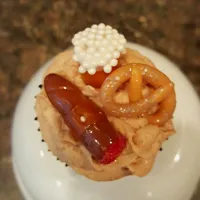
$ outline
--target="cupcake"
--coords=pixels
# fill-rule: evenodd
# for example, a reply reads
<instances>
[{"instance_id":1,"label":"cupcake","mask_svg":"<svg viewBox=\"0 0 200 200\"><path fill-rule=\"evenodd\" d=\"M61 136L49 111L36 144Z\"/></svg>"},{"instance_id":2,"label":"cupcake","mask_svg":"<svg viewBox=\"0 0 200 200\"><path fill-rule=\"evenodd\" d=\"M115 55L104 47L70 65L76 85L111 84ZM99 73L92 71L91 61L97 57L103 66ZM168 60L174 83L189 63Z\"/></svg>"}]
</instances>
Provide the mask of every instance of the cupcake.
<instances>
[{"instance_id":1,"label":"cupcake","mask_svg":"<svg viewBox=\"0 0 200 200\"><path fill-rule=\"evenodd\" d=\"M153 167L156 157L164 141L174 134L175 132L172 122L173 114L176 104L176 100L173 82L167 76L157 69L150 60L136 51L126 48L126 40L124 36L110 26L102 24L94 25L76 34L72 39L73 49L67 50L57 55L50 66L44 74L42 91L37 95L35 107L42 135L50 150L61 162L65 162L76 172L93 180L100 181L109 181L121 178L128 175L143 176L147 175Z\"/></svg>"}]
</instances>

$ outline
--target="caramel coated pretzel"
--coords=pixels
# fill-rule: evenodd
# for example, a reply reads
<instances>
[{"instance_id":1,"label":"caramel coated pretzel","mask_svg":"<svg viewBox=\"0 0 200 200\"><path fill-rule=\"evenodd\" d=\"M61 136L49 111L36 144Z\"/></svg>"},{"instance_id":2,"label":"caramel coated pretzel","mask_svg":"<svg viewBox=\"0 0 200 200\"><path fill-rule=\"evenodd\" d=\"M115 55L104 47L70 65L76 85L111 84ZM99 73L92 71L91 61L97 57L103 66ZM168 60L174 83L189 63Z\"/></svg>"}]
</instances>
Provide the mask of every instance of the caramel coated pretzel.
<instances>
[{"instance_id":1,"label":"caramel coated pretzel","mask_svg":"<svg viewBox=\"0 0 200 200\"><path fill-rule=\"evenodd\" d=\"M145 115L149 122L149 123L153 124L162 125L171 118L176 106L176 101L175 96L174 85L167 76L154 67L151 67L145 64L131 63L133 64L128 64L121 67L116 70L109 75L104 82L101 88L100 96L105 110L110 114L114 116L121 117L140 117ZM130 79L132 75L133 68L140 70L142 75L142 79L152 87L155 89L150 95L145 98L142 98L134 102L127 104L117 104L113 98L115 93L122 84ZM150 115L147 114L150 109L159 103L159 108L154 114ZM137 93L136 96L140 96Z\"/></svg>"}]
</instances>

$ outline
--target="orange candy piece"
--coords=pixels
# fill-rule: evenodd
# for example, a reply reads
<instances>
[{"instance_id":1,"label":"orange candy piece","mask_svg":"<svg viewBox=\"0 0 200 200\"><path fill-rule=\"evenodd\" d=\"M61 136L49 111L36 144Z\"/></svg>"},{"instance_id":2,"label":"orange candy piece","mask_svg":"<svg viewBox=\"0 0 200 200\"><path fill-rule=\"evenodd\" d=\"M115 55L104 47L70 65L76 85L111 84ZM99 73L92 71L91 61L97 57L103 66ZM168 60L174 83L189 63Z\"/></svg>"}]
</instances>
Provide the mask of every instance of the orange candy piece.
<instances>
[{"instance_id":1,"label":"orange candy piece","mask_svg":"<svg viewBox=\"0 0 200 200\"><path fill-rule=\"evenodd\" d=\"M142 97L142 74L140 69L135 67L132 68L132 73L130 78L128 90L129 92L129 97L131 102L135 102L141 99Z\"/></svg>"},{"instance_id":2,"label":"orange candy piece","mask_svg":"<svg viewBox=\"0 0 200 200\"><path fill-rule=\"evenodd\" d=\"M94 87L95 88L100 88L104 81L107 77L109 74L110 73L105 73L102 69L101 71L97 71L94 75L91 75L87 72L83 74L81 74L82 78L86 85L90 85ZM115 66L117 67L113 67L111 72L117 69L119 67Z\"/></svg>"},{"instance_id":3,"label":"orange candy piece","mask_svg":"<svg viewBox=\"0 0 200 200\"><path fill-rule=\"evenodd\" d=\"M86 85L90 85L96 88L100 88L102 84L106 78L109 74L108 74L103 71L98 71L93 75L91 75L87 72L83 74L81 74L82 78Z\"/></svg>"}]
</instances>

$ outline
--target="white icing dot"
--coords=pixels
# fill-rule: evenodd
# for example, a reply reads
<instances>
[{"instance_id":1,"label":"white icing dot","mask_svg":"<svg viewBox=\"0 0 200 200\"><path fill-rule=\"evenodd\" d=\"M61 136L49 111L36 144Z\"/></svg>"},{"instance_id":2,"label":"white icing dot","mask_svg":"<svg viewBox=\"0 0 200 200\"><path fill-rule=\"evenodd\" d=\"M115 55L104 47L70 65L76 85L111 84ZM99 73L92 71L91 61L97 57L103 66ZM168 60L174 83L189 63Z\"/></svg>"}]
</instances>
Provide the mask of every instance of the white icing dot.
<instances>
[{"instance_id":1,"label":"white icing dot","mask_svg":"<svg viewBox=\"0 0 200 200\"><path fill-rule=\"evenodd\" d=\"M90 75L94 75L96 73L96 69L94 68L92 68L88 70L88 72Z\"/></svg>"},{"instance_id":2,"label":"white icing dot","mask_svg":"<svg viewBox=\"0 0 200 200\"><path fill-rule=\"evenodd\" d=\"M86 63L83 63L82 67L86 68L90 65L89 64L85 62Z\"/></svg>"},{"instance_id":3,"label":"white icing dot","mask_svg":"<svg viewBox=\"0 0 200 200\"><path fill-rule=\"evenodd\" d=\"M95 52L95 48L91 47L89 47L88 50L89 53L94 53Z\"/></svg>"},{"instance_id":4,"label":"white icing dot","mask_svg":"<svg viewBox=\"0 0 200 200\"><path fill-rule=\"evenodd\" d=\"M96 57L100 57L100 54L99 53L95 53L94 56Z\"/></svg>"},{"instance_id":5,"label":"white icing dot","mask_svg":"<svg viewBox=\"0 0 200 200\"><path fill-rule=\"evenodd\" d=\"M111 34L107 34L109 35L106 35L106 37L108 40L112 39L112 35Z\"/></svg>"},{"instance_id":6,"label":"white icing dot","mask_svg":"<svg viewBox=\"0 0 200 200\"><path fill-rule=\"evenodd\" d=\"M91 29L92 34L93 33L96 33L97 31L97 29L93 29L95 28Z\"/></svg>"},{"instance_id":7,"label":"white icing dot","mask_svg":"<svg viewBox=\"0 0 200 200\"><path fill-rule=\"evenodd\" d=\"M82 35L85 36L89 33L84 31Z\"/></svg>"},{"instance_id":8,"label":"white icing dot","mask_svg":"<svg viewBox=\"0 0 200 200\"><path fill-rule=\"evenodd\" d=\"M102 60L98 63L100 63L100 66L105 66L106 62L105 60Z\"/></svg>"},{"instance_id":9,"label":"white icing dot","mask_svg":"<svg viewBox=\"0 0 200 200\"><path fill-rule=\"evenodd\" d=\"M112 30L108 29L106 30L106 34L111 34L112 32Z\"/></svg>"},{"instance_id":10,"label":"white icing dot","mask_svg":"<svg viewBox=\"0 0 200 200\"><path fill-rule=\"evenodd\" d=\"M97 47L101 46L101 45L100 41L95 41L95 46Z\"/></svg>"},{"instance_id":11,"label":"white icing dot","mask_svg":"<svg viewBox=\"0 0 200 200\"><path fill-rule=\"evenodd\" d=\"M88 38L84 37L80 40L81 42L82 43L84 44L87 40L87 39Z\"/></svg>"},{"instance_id":12,"label":"white icing dot","mask_svg":"<svg viewBox=\"0 0 200 200\"><path fill-rule=\"evenodd\" d=\"M97 28L98 27L95 23L93 26L92 24L92 28Z\"/></svg>"},{"instance_id":13,"label":"white icing dot","mask_svg":"<svg viewBox=\"0 0 200 200\"><path fill-rule=\"evenodd\" d=\"M79 68L79 72L81 73L85 73L86 72L85 67L84 69L81 65Z\"/></svg>"},{"instance_id":14,"label":"white icing dot","mask_svg":"<svg viewBox=\"0 0 200 200\"><path fill-rule=\"evenodd\" d=\"M104 29L100 30L97 32L101 35L103 35L105 33Z\"/></svg>"},{"instance_id":15,"label":"white icing dot","mask_svg":"<svg viewBox=\"0 0 200 200\"><path fill-rule=\"evenodd\" d=\"M112 43L114 46L118 46L118 41L113 39L112 42Z\"/></svg>"},{"instance_id":16,"label":"white icing dot","mask_svg":"<svg viewBox=\"0 0 200 200\"><path fill-rule=\"evenodd\" d=\"M94 60L90 63L91 65L95 70L96 64L97 66L97 61L95 60Z\"/></svg>"},{"instance_id":17,"label":"white icing dot","mask_svg":"<svg viewBox=\"0 0 200 200\"><path fill-rule=\"evenodd\" d=\"M104 72L106 73L110 73L112 71L112 67L110 65L106 65L104 68Z\"/></svg>"},{"instance_id":18,"label":"white icing dot","mask_svg":"<svg viewBox=\"0 0 200 200\"><path fill-rule=\"evenodd\" d=\"M102 45L105 46L108 44L108 40L104 39L102 42Z\"/></svg>"},{"instance_id":19,"label":"white icing dot","mask_svg":"<svg viewBox=\"0 0 200 200\"><path fill-rule=\"evenodd\" d=\"M124 50L124 46L120 45L119 47L118 45L118 49L120 52Z\"/></svg>"},{"instance_id":20,"label":"white icing dot","mask_svg":"<svg viewBox=\"0 0 200 200\"><path fill-rule=\"evenodd\" d=\"M77 40L75 40L73 45L75 46L79 44L79 41Z\"/></svg>"},{"instance_id":21,"label":"white icing dot","mask_svg":"<svg viewBox=\"0 0 200 200\"><path fill-rule=\"evenodd\" d=\"M76 38L72 39L72 43L74 46L74 44L76 40L74 39Z\"/></svg>"},{"instance_id":22,"label":"white icing dot","mask_svg":"<svg viewBox=\"0 0 200 200\"><path fill-rule=\"evenodd\" d=\"M74 48L74 51L78 53L80 53L82 50L80 46L78 46Z\"/></svg>"},{"instance_id":23,"label":"white icing dot","mask_svg":"<svg viewBox=\"0 0 200 200\"><path fill-rule=\"evenodd\" d=\"M87 60L89 60L93 57L89 54L87 54L85 58Z\"/></svg>"},{"instance_id":24,"label":"white icing dot","mask_svg":"<svg viewBox=\"0 0 200 200\"><path fill-rule=\"evenodd\" d=\"M103 36L101 35L96 35L96 39L101 40L103 39Z\"/></svg>"},{"instance_id":25,"label":"white icing dot","mask_svg":"<svg viewBox=\"0 0 200 200\"><path fill-rule=\"evenodd\" d=\"M114 38L117 40L119 39L119 35L118 34L114 34L113 37Z\"/></svg>"},{"instance_id":26,"label":"white icing dot","mask_svg":"<svg viewBox=\"0 0 200 200\"><path fill-rule=\"evenodd\" d=\"M78 54L77 54L79 62L83 63L81 62L83 61L85 57L85 53L80 53Z\"/></svg>"},{"instance_id":27,"label":"white icing dot","mask_svg":"<svg viewBox=\"0 0 200 200\"><path fill-rule=\"evenodd\" d=\"M100 50L102 52L104 52L106 49L103 47L101 47Z\"/></svg>"},{"instance_id":28,"label":"white icing dot","mask_svg":"<svg viewBox=\"0 0 200 200\"><path fill-rule=\"evenodd\" d=\"M116 66L118 62L116 59L112 59L110 63L111 66Z\"/></svg>"},{"instance_id":29,"label":"white icing dot","mask_svg":"<svg viewBox=\"0 0 200 200\"><path fill-rule=\"evenodd\" d=\"M109 53L107 53L106 56L107 60L111 59L112 57L113 56Z\"/></svg>"},{"instance_id":30,"label":"white icing dot","mask_svg":"<svg viewBox=\"0 0 200 200\"><path fill-rule=\"evenodd\" d=\"M118 51L114 51L113 56L115 58L119 58L120 57L120 53Z\"/></svg>"},{"instance_id":31,"label":"white icing dot","mask_svg":"<svg viewBox=\"0 0 200 200\"><path fill-rule=\"evenodd\" d=\"M107 49L111 52L112 52L116 49L112 46L111 46Z\"/></svg>"},{"instance_id":32,"label":"white icing dot","mask_svg":"<svg viewBox=\"0 0 200 200\"><path fill-rule=\"evenodd\" d=\"M78 33L74 35L74 39L79 39L80 37L80 35Z\"/></svg>"},{"instance_id":33,"label":"white icing dot","mask_svg":"<svg viewBox=\"0 0 200 200\"><path fill-rule=\"evenodd\" d=\"M115 29L114 29L111 31L115 34L118 34L118 31Z\"/></svg>"},{"instance_id":34,"label":"white icing dot","mask_svg":"<svg viewBox=\"0 0 200 200\"><path fill-rule=\"evenodd\" d=\"M87 44L89 45L87 46L92 46L94 44L94 40L88 40Z\"/></svg>"},{"instance_id":35,"label":"white icing dot","mask_svg":"<svg viewBox=\"0 0 200 200\"><path fill-rule=\"evenodd\" d=\"M95 38L95 34L91 33L89 34L88 35L89 40L90 39L94 39Z\"/></svg>"},{"instance_id":36,"label":"white icing dot","mask_svg":"<svg viewBox=\"0 0 200 200\"><path fill-rule=\"evenodd\" d=\"M85 52L80 52L80 54L78 54L82 57L85 56Z\"/></svg>"},{"instance_id":37,"label":"white icing dot","mask_svg":"<svg viewBox=\"0 0 200 200\"><path fill-rule=\"evenodd\" d=\"M108 25L107 24L106 29L112 29L112 27Z\"/></svg>"},{"instance_id":38,"label":"white icing dot","mask_svg":"<svg viewBox=\"0 0 200 200\"><path fill-rule=\"evenodd\" d=\"M81 116L80 119L81 122L85 122L86 120L85 116Z\"/></svg>"},{"instance_id":39,"label":"white icing dot","mask_svg":"<svg viewBox=\"0 0 200 200\"><path fill-rule=\"evenodd\" d=\"M78 32L79 36L81 37L82 35L82 31Z\"/></svg>"},{"instance_id":40,"label":"white icing dot","mask_svg":"<svg viewBox=\"0 0 200 200\"><path fill-rule=\"evenodd\" d=\"M125 44L126 42L126 40L125 39L121 39L118 41L122 44Z\"/></svg>"},{"instance_id":41,"label":"white icing dot","mask_svg":"<svg viewBox=\"0 0 200 200\"><path fill-rule=\"evenodd\" d=\"M104 29L105 28L105 24L101 23L102 24L99 24L98 28L100 29Z\"/></svg>"}]
</instances>

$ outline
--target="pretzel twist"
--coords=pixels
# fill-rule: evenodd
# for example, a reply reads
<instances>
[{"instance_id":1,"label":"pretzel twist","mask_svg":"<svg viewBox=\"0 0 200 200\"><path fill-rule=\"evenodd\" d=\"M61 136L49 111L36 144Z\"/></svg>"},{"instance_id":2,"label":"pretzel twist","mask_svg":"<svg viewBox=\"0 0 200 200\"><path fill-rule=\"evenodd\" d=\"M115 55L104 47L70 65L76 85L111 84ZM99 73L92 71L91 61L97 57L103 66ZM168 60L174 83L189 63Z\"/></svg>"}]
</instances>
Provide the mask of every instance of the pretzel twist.
<instances>
[{"instance_id":1,"label":"pretzel twist","mask_svg":"<svg viewBox=\"0 0 200 200\"><path fill-rule=\"evenodd\" d=\"M175 96L174 85L168 77L157 69L149 66L145 64L132 63L123 66L114 71L107 77L102 86L100 94L103 105L105 110L112 115L118 117L140 117L145 115L149 122L149 123L153 124L162 125L170 119L175 109L176 101ZM133 94L130 95L130 88L129 91L129 96L133 96L135 91L136 100L132 97L133 98L129 98L135 100L128 104L119 104L114 101L114 95L118 88L125 82L129 80L132 76L135 69L138 71L141 71L142 79L143 80L154 88L153 92L145 98L141 97L139 100L140 95L141 91L141 87L135 87L138 89L136 91L132 90ZM150 109L154 106L159 104L159 108L154 114L150 115L147 114ZM139 74L135 77L138 78Z\"/></svg>"}]
</instances>

